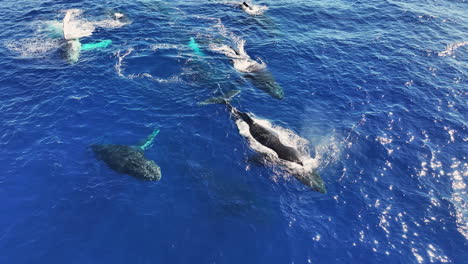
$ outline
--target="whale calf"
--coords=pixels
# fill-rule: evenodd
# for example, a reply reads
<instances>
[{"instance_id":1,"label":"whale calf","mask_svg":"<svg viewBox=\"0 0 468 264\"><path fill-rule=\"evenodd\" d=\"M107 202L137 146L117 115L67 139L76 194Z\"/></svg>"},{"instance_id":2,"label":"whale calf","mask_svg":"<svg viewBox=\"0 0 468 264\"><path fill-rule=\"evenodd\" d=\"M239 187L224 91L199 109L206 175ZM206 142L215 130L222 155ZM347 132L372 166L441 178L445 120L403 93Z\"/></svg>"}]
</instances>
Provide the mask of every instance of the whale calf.
<instances>
[{"instance_id":1,"label":"whale calf","mask_svg":"<svg viewBox=\"0 0 468 264\"><path fill-rule=\"evenodd\" d=\"M159 130L155 130L148 138L145 143L139 146L134 146L111 144L97 144L91 145L91 148L95 154L96 158L106 163L108 167L117 172L135 177L141 179L152 181L159 181L161 178L161 171L159 166L153 161L146 158L143 152L147 149L150 148L154 139L159 132Z\"/></svg>"},{"instance_id":2,"label":"whale calf","mask_svg":"<svg viewBox=\"0 0 468 264\"><path fill-rule=\"evenodd\" d=\"M273 131L263 126L257 122L248 114L237 109L230 104L230 99L237 95L241 91L232 91L224 96L211 98L200 103L201 105L216 104L225 104L230 111L235 122L236 121L241 120L247 124L249 132L253 139L263 146L274 152L280 160L293 163L305 167L299 151L295 148L283 144L277 134ZM317 174L315 170L307 170L303 169L298 171L295 171L291 174L302 183L315 191L322 193L326 193L326 187L322 178Z\"/></svg>"}]
</instances>

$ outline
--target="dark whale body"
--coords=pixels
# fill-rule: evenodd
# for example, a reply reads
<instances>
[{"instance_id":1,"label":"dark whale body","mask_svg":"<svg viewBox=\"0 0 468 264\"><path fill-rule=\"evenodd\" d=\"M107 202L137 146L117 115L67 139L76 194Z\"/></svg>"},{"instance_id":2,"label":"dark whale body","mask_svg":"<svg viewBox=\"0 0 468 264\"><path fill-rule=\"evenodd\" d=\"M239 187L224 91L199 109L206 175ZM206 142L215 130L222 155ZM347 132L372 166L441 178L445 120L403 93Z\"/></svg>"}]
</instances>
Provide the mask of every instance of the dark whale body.
<instances>
[{"instance_id":1,"label":"dark whale body","mask_svg":"<svg viewBox=\"0 0 468 264\"><path fill-rule=\"evenodd\" d=\"M159 166L153 161L146 158L142 149L125 145L105 144L103 145L92 145L91 147L97 158L101 160L105 163L112 169L117 172L129 175L141 179L153 181L157 181L161 179L161 172Z\"/></svg>"},{"instance_id":2,"label":"dark whale body","mask_svg":"<svg viewBox=\"0 0 468 264\"><path fill-rule=\"evenodd\" d=\"M249 79L250 79L253 84L253 85L267 93L274 98L280 100L284 98L284 92L282 88L275 80L270 72L266 69L261 69L261 70L245 73L244 76Z\"/></svg>"},{"instance_id":3,"label":"dark whale body","mask_svg":"<svg viewBox=\"0 0 468 264\"><path fill-rule=\"evenodd\" d=\"M303 165L303 164L300 158L300 153L294 148L282 144L277 135L268 129L258 124L247 114L240 111L233 107L229 104L226 104L229 108L236 117L241 119L249 125L249 131L253 138L261 144L266 147L276 152L279 158L288 161Z\"/></svg>"}]
</instances>

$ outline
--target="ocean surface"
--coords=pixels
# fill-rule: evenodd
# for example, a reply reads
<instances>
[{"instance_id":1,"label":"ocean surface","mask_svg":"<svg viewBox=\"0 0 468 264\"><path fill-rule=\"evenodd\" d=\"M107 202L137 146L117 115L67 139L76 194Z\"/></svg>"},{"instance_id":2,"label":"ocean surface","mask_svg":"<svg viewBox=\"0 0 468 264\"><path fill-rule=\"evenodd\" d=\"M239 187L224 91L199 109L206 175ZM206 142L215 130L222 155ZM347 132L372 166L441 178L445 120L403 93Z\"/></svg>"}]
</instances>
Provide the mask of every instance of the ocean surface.
<instances>
[{"instance_id":1,"label":"ocean surface","mask_svg":"<svg viewBox=\"0 0 468 264\"><path fill-rule=\"evenodd\" d=\"M236 1L156 1L0 0L0 37L0 263L297 263L468 263L468 159L467 107L468 49L468 3L464 0L376 0L364 1L284 0L255 2L269 8L261 14L252 16L240 9ZM225 105L198 105L202 101L234 88L242 91L232 101L232 105L277 129L277 133L308 152L327 187L327 194L314 192L276 165L261 160L233 121ZM146 155L161 167L162 179L158 182L148 182L115 172L97 159L88 146L105 143L139 145L155 128L161 131ZM234 68L230 59L212 49L213 44L233 45L245 40L245 50L251 58L263 63L285 93L282 100L271 97ZM61 33L61 22L68 9L78 9L76 20L85 32L80 40L82 44L111 40L110 46L82 51L76 64L67 61ZM197 52L188 45L192 37L200 45Z\"/></svg>"}]
</instances>

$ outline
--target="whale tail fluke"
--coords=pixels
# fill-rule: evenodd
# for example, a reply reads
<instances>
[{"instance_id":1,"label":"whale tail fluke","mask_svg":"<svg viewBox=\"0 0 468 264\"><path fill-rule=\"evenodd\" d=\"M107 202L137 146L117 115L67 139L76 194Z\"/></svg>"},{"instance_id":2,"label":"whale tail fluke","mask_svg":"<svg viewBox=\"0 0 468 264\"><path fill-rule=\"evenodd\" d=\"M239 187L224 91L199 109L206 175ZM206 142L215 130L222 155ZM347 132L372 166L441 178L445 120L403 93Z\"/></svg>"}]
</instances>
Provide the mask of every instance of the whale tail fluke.
<instances>
[{"instance_id":1,"label":"whale tail fluke","mask_svg":"<svg viewBox=\"0 0 468 264\"><path fill-rule=\"evenodd\" d=\"M140 149L144 151L152 147L155 137L159 134L160 130L159 129L155 129L152 134L151 134L145 139L144 143L137 147Z\"/></svg>"},{"instance_id":2,"label":"whale tail fluke","mask_svg":"<svg viewBox=\"0 0 468 264\"><path fill-rule=\"evenodd\" d=\"M222 96L217 97L213 97L206 100L198 103L200 105L219 104L225 104L229 105L230 101L236 96L240 93L240 90L233 90L231 91L230 91L225 94L223 92Z\"/></svg>"}]
</instances>

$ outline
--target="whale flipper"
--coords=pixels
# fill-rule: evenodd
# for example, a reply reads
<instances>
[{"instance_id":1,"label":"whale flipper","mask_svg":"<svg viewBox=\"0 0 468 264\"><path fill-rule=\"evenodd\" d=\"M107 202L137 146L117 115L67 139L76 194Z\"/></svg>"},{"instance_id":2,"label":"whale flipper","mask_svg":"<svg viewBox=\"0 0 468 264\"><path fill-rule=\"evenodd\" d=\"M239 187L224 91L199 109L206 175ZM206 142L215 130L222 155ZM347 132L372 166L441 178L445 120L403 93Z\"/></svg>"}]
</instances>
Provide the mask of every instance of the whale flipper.
<instances>
[{"instance_id":1,"label":"whale flipper","mask_svg":"<svg viewBox=\"0 0 468 264\"><path fill-rule=\"evenodd\" d=\"M69 62L74 63L78 61L80 54L81 48L81 44L79 40L80 39L73 35L73 26L71 22L72 17L74 14L75 10L68 10L63 20L63 38L64 38L66 42L65 46L66 50L66 56Z\"/></svg>"},{"instance_id":2,"label":"whale flipper","mask_svg":"<svg viewBox=\"0 0 468 264\"><path fill-rule=\"evenodd\" d=\"M155 138L159 133L160 131L159 129L155 129L152 134L149 135L144 142L144 143L137 147L140 149L144 151L152 147L153 142Z\"/></svg>"},{"instance_id":3,"label":"whale flipper","mask_svg":"<svg viewBox=\"0 0 468 264\"><path fill-rule=\"evenodd\" d=\"M66 14L63 20L63 36L65 40L68 40L72 38L71 34L72 30L72 25L71 27L70 21L72 16L72 12L70 9Z\"/></svg>"},{"instance_id":4,"label":"whale flipper","mask_svg":"<svg viewBox=\"0 0 468 264\"><path fill-rule=\"evenodd\" d=\"M112 44L112 40L105 40L98 42L94 43L90 43L84 44L81 46L81 50L83 51L92 50L96 49L105 48Z\"/></svg>"},{"instance_id":5,"label":"whale flipper","mask_svg":"<svg viewBox=\"0 0 468 264\"><path fill-rule=\"evenodd\" d=\"M203 57L206 55L201 51L200 46L193 37L191 37L189 42L188 45L193 51L196 55Z\"/></svg>"}]
</instances>

